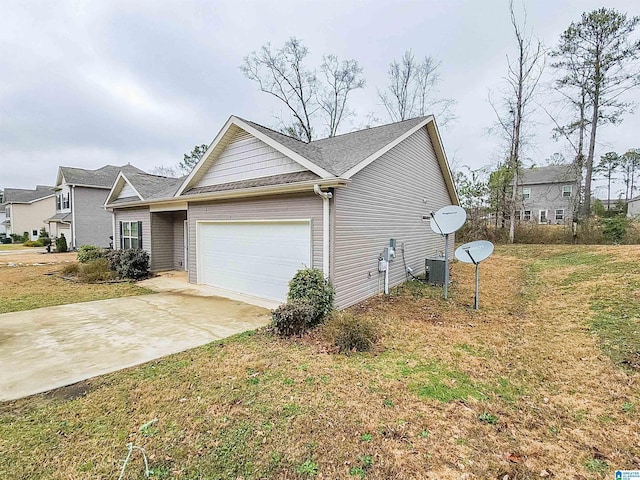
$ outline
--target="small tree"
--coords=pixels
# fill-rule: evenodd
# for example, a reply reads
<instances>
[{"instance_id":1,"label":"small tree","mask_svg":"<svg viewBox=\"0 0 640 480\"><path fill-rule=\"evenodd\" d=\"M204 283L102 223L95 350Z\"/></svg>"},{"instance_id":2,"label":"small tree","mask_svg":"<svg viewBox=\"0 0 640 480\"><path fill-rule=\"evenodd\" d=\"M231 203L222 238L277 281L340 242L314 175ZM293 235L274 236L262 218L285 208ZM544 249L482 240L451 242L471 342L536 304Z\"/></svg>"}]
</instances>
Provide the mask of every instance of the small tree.
<instances>
[{"instance_id":1,"label":"small tree","mask_svg":"<svg viewBox=\"0 0 640 480\"><path fill-rule=\"evenodd\" d=\"M609 152L602 156L599 164L593 168L593 173L601 173L607 181L607 210L610 210L611 198L611 184L614 179L614 175L620 165L620 156L615 152Z\"/></svg>"},{"instance_id":2,"label":"small tree","mask_svg":"<svg viewBox=\"0 0 640 480\"><path fill-rule=\"evenodd\" d=\"M51 245L52 241L49 235L49 234L43 226L40 230L39 235L39 240L42 244L43 246L47 247Z\"/></svg>"},{"instance_id":3,"label":"small tree","mask_svg":"<svg viewBox=\"0 0 640 480\"><path fill-rule=\"evenodd\" d=\"M61 233L59 237L56 240L56 249L58 253L63 253L68 251L68 247L66 239L63 233Z\"/></svg>"},{"instance_id":4,"label":"small tree","mask_svg":"<svg viewBox=\"0 0 640 480\"><path fill-rule=\"evenodd\" d=\"M208 147L205 143L194 147L190 154L184 154L183 160L178 164L178 168L184 173L186 174L190 173L194 166L197 164L207 151Z\"/></svg>"}]
</instances>

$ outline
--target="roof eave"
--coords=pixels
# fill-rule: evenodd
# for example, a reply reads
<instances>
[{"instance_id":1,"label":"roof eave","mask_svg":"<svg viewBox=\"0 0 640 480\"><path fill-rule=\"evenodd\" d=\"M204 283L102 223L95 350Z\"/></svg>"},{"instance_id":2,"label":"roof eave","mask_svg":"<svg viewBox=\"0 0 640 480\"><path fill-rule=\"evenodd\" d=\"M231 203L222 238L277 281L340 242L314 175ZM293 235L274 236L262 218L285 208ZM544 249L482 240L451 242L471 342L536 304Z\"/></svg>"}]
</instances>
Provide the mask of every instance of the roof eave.
<instances>
[{"instance_id":1,"label":"roof eave","mask_svg":"<svg viewBox=\"0 0 640 480\"><path fill-rule=\"evenodd\" d=\"M263 186L203 193L190 195L183 195L179 197L168 197L150 200L131 202L124 204L106 204L105 208L111 210L123 208L130 208L143 206L147 206L160 203L166 204L213 200L241 198L246 198L276 194L299 193L309 191L313 191L314 185L318 184L322 187L328 188L335 187L341 187L350 183L350 180L337 177L326 179L315 179L301 182Z\"/></svg>"}]
</instances>

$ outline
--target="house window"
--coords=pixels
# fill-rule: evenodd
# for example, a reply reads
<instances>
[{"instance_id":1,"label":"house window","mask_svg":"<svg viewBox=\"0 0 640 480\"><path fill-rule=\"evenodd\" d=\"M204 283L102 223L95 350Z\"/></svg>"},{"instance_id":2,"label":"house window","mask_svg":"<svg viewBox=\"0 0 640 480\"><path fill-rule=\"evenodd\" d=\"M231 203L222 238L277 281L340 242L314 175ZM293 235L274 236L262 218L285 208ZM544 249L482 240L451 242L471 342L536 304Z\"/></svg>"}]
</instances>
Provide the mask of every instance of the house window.
<instances>
[{"instance_id":1,"label":"house window","mask_svg":"<svg viewBox=\"0 0 640 480\"><path fill-rule=\"evenodd\" d=\"M521 216L521 212L520 210L516 210L515 213L515 219L519 219L518 220L522 218Z\"/></svg>"},{"instance_id":2,"label":"house window","mask_svg":"<svg viewBox=\"0 0 640 480\"><path fill-rule=\"evenodd\" d=\"M33 231L32 229L32 235L33 237L37 237L38 235L38 231L34 229Z\"/></svg>"},{"instance_id":3,"label":"house window","mask_svg":"<svg viewBox=\"0 0 640 480\"><path fill-rule=\"evenodd\" d=\"M531 189L529 188L523 188L522 193L522 198L525 199L529 199L531 195Z\"/></svg>"},{"instance_id":4,"label":"house window","mask_svg":"<svg viewBox=\"0 0 640 480\"><path fill-rule=\"evenodd\" d=\"M5 211L5 216L7 219L11 217L11 210L9 206L6 206Z\"/></svg>"},{"instance_id":5,"label":"house window","mask_svg":"<svg viewBox=\"0 0 640 480\"><path fill-rule=\"evenodd\" d=\"M62 195L61 194L57 194L59 195L56 195L56 210L61 210L62 207L61 206L62 203L61 200Z\"/></svg>"},{"instance_id":6,"label":"house window","mask_svg":"<svg viewBox=\"0 0 640 480\"><path fill-rule=\"evenodd\" d=\"M564 185L562 188L562 196L565 197L571 197L572 193L572 186L570 185Z\"/></svg>"},{"instance_id":7,"label":"house window","mask_svg":"<svg viewBox=\"0 0 640 480\"><path fill-rule=\"evenodd\" d=\"M542 224L546 224L547 222L547 211L545 210L540 210L539 213L539 223Z\"/></svg>"},{"instance_id":8,"label":"house window","mask_svg":"<svg viewBox=\"0 0 640 480\"><path fill-rule=\"evenodd\" d=\"M564 209L556 209L555 212L555 220L558 221L564 221Z\"/></svg>"},{"instance_id":9,"label":"house window","mask_svg":"<svg viewBox=\"0 0 640 480\"><path fill-rule=\"evenodd\" d=\"M528 221L532 220L531 219L531 210L524 210L523 220Z\"/></svg>"},{"instance_id":10,"label":"house window","mask_svg":"<svg viewBox=\"0 0 640 480\"><path fill-rule=\"evenodd\" d=\"M141 229L141 222L120 222L121 230L121 249L138 248L142 248Z\"/></svg>"},{"instance_id":11,"label":"house window","mask_svg":"<svg viewBox=\"0 0 640 480\"><path fill-rule=\"evenodd\" d=\"M62 209L66 209L70 208L70 194L68 193L62 195Z\"/></svg>"}]
</instances>

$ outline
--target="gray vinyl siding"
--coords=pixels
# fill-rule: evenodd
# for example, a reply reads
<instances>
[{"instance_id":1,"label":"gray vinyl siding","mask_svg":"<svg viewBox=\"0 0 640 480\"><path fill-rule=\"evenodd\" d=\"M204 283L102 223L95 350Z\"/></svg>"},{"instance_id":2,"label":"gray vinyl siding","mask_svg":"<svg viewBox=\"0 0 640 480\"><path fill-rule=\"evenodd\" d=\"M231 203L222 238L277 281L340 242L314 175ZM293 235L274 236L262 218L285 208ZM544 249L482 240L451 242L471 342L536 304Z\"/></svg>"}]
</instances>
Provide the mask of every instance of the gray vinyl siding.
<instances>
[{"instance_id":1,"label":"gray vinyl siding","mask_svg":"<svg viewBox=\"0 0 640 480\"><path fill-rule=\"evenodd\" d=\"M352 177L352 182L344 188L336 189L335 194L334 270L333 281L336 292L336 307L342 309L362 301L380 292L383 285L383 274L378 274L378 258L391 237L397 240L396 259L390 263L389 279L392 287L406 280L401 248L404 244L406 265L413 269L414 274L423 273L425 258L435 256L444 250L444 240L432 232L428 221L423 220L422 216L452 203L426 129L424 127ZM450 256L453 248L454 237L450 235Z\"/></svg>"},{"instance_id":2,"label":"gray vinyl siding","mask_svg":"<svg viewBox=\"0 0 640 480\"><path fill-rule=\"evenodd\" d=\"M105 189L101 189L80 187L74 187L74 203L71 207L73 212L76 243L75 248L79 247L83 245L93 245L103 247L108 247L110 242L109 238L112 234L112 214L103 208L109 190Z\"/></svg>"},{"instance_id":3,"label":"gray vinyl siding","mask_svg":"<svg viewBox=\"0 0 640 480\"><path fill-rule=\"evenodd\" d=\"M226 201L211 203L189 203L188 209L189 241L189 281L197 284L196 235L196 225L198 221L217 220L264 220L311 219L312 239L312 263L311 267L322 268L322 200L315 193L305 195L275 196L253 199Z\"/></svg>"},{"instance_id":4,"label":"gray vinyl siding","mask_svg":"<svg viewBox=\"0 0 640 480\"><path fill-rule=\"evenodd\" d=\"M153 262L153 257L151 254L151 225L149 207L144 207L140 208L114 210L115 216L115 235L114 248L120 249L120 233L119 222L124 221L142 221L142 248L150 254L151 258L151 262Z\"/></svg>"},{"instance_id":5,"label":"gray vinyl siding","mask_svg":"<svg viewBox=\"0 0 640 480\"><path fill-rule=\"evenodd\" d=\"M522 203L518 205L517 210L522 210L521 218L525 217L523 211L531 211L531 222L538 223L541 210L546 210L548 219L550 224L571 224L573 213L577 206L579 187L577 184L569 182L560 183L534 184L525 184L519 188L520 193L523 189L530 188L530 198L526 199L522 199ZM566 185L572 186L572 193L570 197L563 197L562 188ZM555 220L555 212L558 209L564 209L564 220Z\"/></svg>"},{"instance_id":6,"label":"gray vinyl siding","mask_svg":"<svg viewBox=\"0 0 640 480\"><path fill-rule=\"evenodd\" d=\"M151 271L169 270L173 269L173 218L171 213L151 213L151 251L153 254L151 260Z\"/></svg>"}]
</instances>

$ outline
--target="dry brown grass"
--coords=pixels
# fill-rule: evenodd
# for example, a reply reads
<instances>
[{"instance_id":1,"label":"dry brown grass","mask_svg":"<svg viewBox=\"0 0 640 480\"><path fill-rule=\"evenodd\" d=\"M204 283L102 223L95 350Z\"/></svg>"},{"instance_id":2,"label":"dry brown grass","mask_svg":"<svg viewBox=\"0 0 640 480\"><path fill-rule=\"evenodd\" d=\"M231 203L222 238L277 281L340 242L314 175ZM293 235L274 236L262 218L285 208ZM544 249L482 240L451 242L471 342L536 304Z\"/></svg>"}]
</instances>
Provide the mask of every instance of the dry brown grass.
<instances>
[{"instance_id":1,"label":"dry brown grass","mask_svg":"<svg viewBox=\"0 0 640 480\"><path fill-rule=\"evenodd\" d=\"M51 265L28 265L12 267L6 266L0 266L0 281L2 281L0 299L0 314L37 308L111 298L152 293L152 291L130 283L108 284L84 284L67 281L56 275L61 271L61 267L58 263Z\"/></svg>"},{"instance_id":2,"label":"dry brown grass","mask_svg":"<svg viewBox=\"0 0 640 480\"><path fill-rule=\"evenodd\" d=\"M638 372L622 369L603 353L588 326L594 312L588 307L597 289L620 288L621 279L612 274L590 279L591 254L614 258L632 265L640 259L640 253L632 247L517 246L500 248L481 268L481 311L473 311L473 267L455 263L450 301L441 301L439 288L408 285L386 298L377 297L351 310L354 314L369 316L382 326L377 351L349 356L330 354L317 334L298 340L281 340L260 332L218 342L152 363L95 379L85 385L88 393L76 399L65 398L65 391L0 405L0 478L115 478L128 441L146 448L156 478L307 478L302 465L317 467L317 478L417 479L504 478L600 478L618 468L640 468ZM127 478L142 478L140 459L136 459ZM143 433L139 427L155 417L159 421Z\"/></svg>"}]
</instances>

